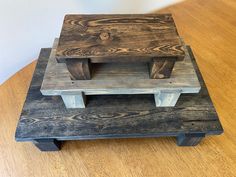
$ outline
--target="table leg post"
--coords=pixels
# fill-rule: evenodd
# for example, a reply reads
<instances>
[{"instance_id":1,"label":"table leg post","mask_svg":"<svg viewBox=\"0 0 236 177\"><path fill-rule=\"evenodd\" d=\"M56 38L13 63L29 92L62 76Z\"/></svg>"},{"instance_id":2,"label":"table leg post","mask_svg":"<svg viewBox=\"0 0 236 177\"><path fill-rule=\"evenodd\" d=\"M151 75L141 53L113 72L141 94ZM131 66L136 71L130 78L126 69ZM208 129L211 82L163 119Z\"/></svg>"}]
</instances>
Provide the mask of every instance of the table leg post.
<instances>
[{"instance_id":1,"label":"table leg post","mask_svg":"<svg viewBox=\"0 0 236 177\"><path fill-rule=\"evenodd\" d=\"M83 92L70 93L66 92L67 93L62 93L61 96L66 107L67 108L85 108L86 104L86 97Z\"/></svg>"},{"instance_id":2,"label":"table leg post","mask_svg":"<svg viewBox=\"0 0 236 177\"><path fill-rule=\"evenodd\" d=\"M61 142L56 140L57 139L37 139L33 141L34 144L39 150L44 151L59 151L61 147Z\"/></svg>"},{"instance_id":3,"label":"table leg post","mask_svg":"<svg viewBox=\"0 0 236 177\"><path fill-rule=\"evenodd\" d=\"M177 138L177 145L180 146L195 146L199 144L201 140L205 137L205 133L192 133L184 134L185 133L178 135Z\"/></svg>"},{"instance_id":4,"label":"table leg post","mask_svg":"<svg viewBox=\"0 0 236 177\"><path fill-rule=\"evenodd\" d=\"M86 58L84 59L67 59L66 62L67 67L69 72L70 72L71 78L73 80L87 80L91 79L91 67L90 60Z\"/></svg>"},{"instance_id":5,"label":"table leg post","mask_svg":"<svg viewBox=\"0 0 236 177\"><path fill-rule=\"evenodd\" d=\"M171 76L172 70L174 66L176 59L170 58L162 58L160 59L152 59L151 63L150 64L150 78L153 79L162 79L169 78Z\"/></svg>"},{"instance_id":6,"label":"table leg post","mask_svg":"<svg viewBox=\"0 0 236 177\"><path fill-rule=\"evenodd\" d=\"M180 96L181 92L177 90L178 91L171 91L167 92L163 91L160 91L154 94L155 101L156 107L171 107L175 106Z\"/></svg>"}]
</instances>

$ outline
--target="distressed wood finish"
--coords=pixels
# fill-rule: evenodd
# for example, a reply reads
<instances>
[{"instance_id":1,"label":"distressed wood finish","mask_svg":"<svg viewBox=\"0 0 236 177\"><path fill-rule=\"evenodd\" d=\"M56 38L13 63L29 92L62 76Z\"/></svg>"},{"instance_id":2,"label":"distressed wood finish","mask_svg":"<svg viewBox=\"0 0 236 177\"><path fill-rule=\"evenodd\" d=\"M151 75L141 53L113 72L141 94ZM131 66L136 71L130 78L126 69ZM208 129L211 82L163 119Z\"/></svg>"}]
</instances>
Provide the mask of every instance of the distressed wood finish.
<instances>
[{"instance_id":1,"label":"distressed wood finish","mask_svg":"<svg viewBox=\"0 0 236 177\"><path fill-rule=\"evenodd\" d=\"M67 92L76 94L78 91L78 95L82 92L86 95L96 95L119 94L155 94L155 100L163 100L164 105L156 102L156 106L174 106L178 99L170 101L169 94L164 99L164 94L160 95L160 98L156 99L158 97L157 92L166 91L174 93L178 92L183 93L198 93L201 88L196 74L193 67L188 51L184 48L186 55L185 59L181 62L176 63L171 78L161 80L149 79L149 72L148 63L104 63L95 64L91 73L93 76L92 80L85 80L81 81L75 80L71 81L69 73L64 63L57 63L55 57L58 40L56 38L52 49L41 89L42 94L48 96L53 95L57 95L61 96L62 94ZM167 74L164 68L170 66L164 62L163 66L159 67L159 74ZM68 109L69 108L74 107L74 104L70 106L66 103ZM172 98L179 98L175 96ZM76 107L78 108L84 108L83 107Z\"/></svg>"},{"instance_id":2,"label":"distressed wood finish","mask_svg":"<svg viewBox=\"0 0 236 177\"><path fill-rule=\"evenodd\" d=\"M89 139L112 138L145 137L149 137L172 136L179 137L183 134L200 133L200 134L211 135L221 134L223 130L210 98L206 87L196 64L195 60L193 60L194 66L197 72L202 88L199 94L187 94L181 96L176 106L171 108L156 108L153 103L152 95L135 95L131 96L127 95L101 96L88 96L89 101L86 109L66 109L61 98L54 96L45 97L40 92L40 88L50 52L50 49L42 49L38 62L19 121L16 132L15 137L17 141L33 141L37 139L76 140ZM184 145L193 145L192 140L188 140L192 143L184 143ZM188 142L179 138L180 146L183 141Z\"/></svg>"},{"instance_id":3,"label":"distressed wood finish","mask_svg":"<svg viewBox=\"0 0 236 177\"><path fill-rule=\"evenodd\" d=\"M150 61L150 77L153 79L162 79L169 78L170 76L175 63L175 58L164 58L162 59L153 59L151 63Z\"/></svg>"},{"instance_id":4,"label":"distressed wood finish","mask_svg":"<svg viewBox=\"0 0 236 177\"><path fill-rule=\"evenodd\" d=\"M170 91L172 92L164 91L160 91L154 94L155 102L156 106L159 107L170 107L175 106L180 96L181 92L180 90L175 90L177 91Z\"/></svg>"},{"instance_id":5,"label":"distressed wood finish","mask_svg":"<svg viewBox=\"0 0 236 177\"><path fill-rule=\"evenodd\" d=\"M122 56L126 57L129 56L158 57L179 57L183 60L184 54L183 46L180 39L173 19L171 14L150 14L104 15L66 15L64 21L59 40L59 44L57 49L56 56L59 61L63 60L66 58L91 58L92 63L94 58L99 57L107 57Z\"/></svg>"},{"instance_id":6,"label":"distressed wood finish","mask_svg":"<svg viewBox=\"0 0 236 177\"><path fill-rule=\"evenodd\" d=\"M69 108L85 108L86 102L86 97L83 92L78 92L80 93L76 92L77 93L69 92L71 93L65 92L67 93L62 93L61 96L66 107Z\"/></svg>"},{"instance_id":7,"label":"distressed wood finish","mask_svg":"<svg viewBox=\"0 0 236 177\"><path fill-rule=\"evenodd\" d=\"M88 73L89 67L80 67L82 57L83 58L90 58L91 63L100 62L98 63L111 62L124 62L131 57L133 62L141 62L144 58L147 63L155 57L156 62L154 62L153 68L150 77L153 79L169 78L176 59L181 60L184 58L184 52L183 45L178 34L174 21L171 14L137 14L135 15L66 15L64 21L59 40L59 44L56 53L56 57L59 62L66 62L69 70L74 79L79 80L90 79L90 77L81 77L81 73ZM164 73L162 74L156 74L156 73L155 67L158 71L160 64ZM162 57L170 58L162 65ZM158 75L164 75L163 77L158 77ZM67 63L71 59L70 64ZM77 59L80 61L78 65ZM77 67L79 71L75 71Z\"/></svg>"},{"instance_id":8,"label":"distressed wood finish","mask_svg":"<svg viewBox=\"0 0 236 177\"><path fill-rule=\"evenodd\" d=\"M90 63L89 59L79 59L81 60L75 59L69 59L71 60L66 60L66 64L68 69L70 73L70 78L73 80L78 80L91 79L90 67Z\"/></svg>"},{"instance_id":9,"label":"distressed wood finish","mask_svg":"<svg viewBox=\"0 0 236 177\"><path fill-rule=\"evenodd\" d=\"M54 153L43 153L37 152L36 148L30 142L20 143L14 141L14 132L26 95L35 67L36 61L23 68L6 82L0 86L0 118L0 129L5 130L0 133L1 176L23 177L42 176L48 177L63 176L99 177L110 176L125 176L129 177L134 176L157 176L180 177L188 177L192 176L197 177L231 177L235 176L236 163L236 127L236 96L236 82L234 82L236 77L236 62L235 58L236 54L236 25L235 21L236 13L236 4L234 0L209 0L205 1L201 0L187 0L160 10L163 13L172 12L180 33L191 46L194 52L197 63L205 81L214 105L224 128L226 132L219 136L207 136L198 146L185 148L174 146L174 138L169 137L165 138L120 139L104 140L67 141L63 144L62 151ZM42 29L47 28L42 25Z\"/></svg>"}]
</instances>

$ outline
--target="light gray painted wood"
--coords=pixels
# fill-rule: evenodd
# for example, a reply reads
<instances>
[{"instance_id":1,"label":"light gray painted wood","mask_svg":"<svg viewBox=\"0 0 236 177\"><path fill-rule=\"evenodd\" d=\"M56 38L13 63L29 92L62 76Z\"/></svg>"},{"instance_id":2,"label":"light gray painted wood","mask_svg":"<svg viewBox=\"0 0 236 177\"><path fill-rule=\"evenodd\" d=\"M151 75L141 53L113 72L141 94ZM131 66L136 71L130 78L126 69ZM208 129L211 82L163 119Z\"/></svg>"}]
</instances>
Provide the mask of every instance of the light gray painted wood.
<instances>
[{"instance_id":1,"label":"light gray painted wood","mask_svg":"<svg viewBox=\"0 0 236 177\"><path fill-rule=\"evenodd\" d=\"M182 62L176 62L170 78L164 79L149 79L149 72L148 63L141 62L139 63L97 63L92 65L92 80L71 80L69 72L65 64L63 63L57 63L55 56L56 49L58 42L56 38L51 52L41 88L42 95L61 95L67 107L75 107L77 98L76 95L80 95L82 92L86 95L128 94L155 94L155 97L162 102L156 101L157 106L174 106L178 98L181 93L198 93L201 88L187 49L185 49L186 57ZM161 93L164 91L169 93ZM71 95L72 91L74 95ZM66 93L70 94L66 95Z\"/></svg>"},{"instance_id":2,"label":"light gray painted wood","mask_svg":"<svg viewBox=\"0 0 236 177\"><path fill-rule=\"evenodd\" d=\"M85 96L82 92L78 93L80 92L73 93L65 92L67 93L62 93L61 96L66 107L69 108L85 108L86 100Z\"/></svg>"},{"instance_id":3,"label":"light gray painted wood","mask_svg":"<svg viewBox=\"0 0 236 177\"><path fill-rule=\"evenodd\" d=\"M198 93L200 89L200 85L188 53L186 49L186 56L183 62L176 62L175 66L172 73L171 77L167 79L150 79L148 67L146 63L122 63L116 64L112 63L108 64L94 64L95 66L93 71L92 80L79 80L71 81L69 73L64 63L57 63L55 58L55 54L57 43L57 39L56 39L52 50L45 74L41 89L42 95L61 95L62 92L76 91L80 92L84 92L85 95L117 94L153 94L161 90L181 90L181 93Z\"/></svg>"},{"instance_id":4,"label":"light gray painted wood","mask_svg":"<svg viewBox=\"0 0 236 177\"><path fill-rule=\"evenodd\" d=\"M174 104L176 104L181 93L180 89L175 91L160 91L154 94L155 101L156 107L172 107L176 105Z\"/></svg>"}]
</instances>

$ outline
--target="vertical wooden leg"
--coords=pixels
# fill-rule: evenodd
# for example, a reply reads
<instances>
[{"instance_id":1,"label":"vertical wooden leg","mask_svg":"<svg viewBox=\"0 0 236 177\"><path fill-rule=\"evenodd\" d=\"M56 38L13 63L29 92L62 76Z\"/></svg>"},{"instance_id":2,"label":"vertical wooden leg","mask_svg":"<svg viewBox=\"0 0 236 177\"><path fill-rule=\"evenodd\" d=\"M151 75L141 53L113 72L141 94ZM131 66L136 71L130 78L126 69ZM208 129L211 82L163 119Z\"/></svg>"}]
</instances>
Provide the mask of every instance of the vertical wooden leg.
<instances>
[{"instance_id":1,"label":"vertical wooden leg","mask_svg":"<svg viewBox=\"0 0 236 177\"><path fill-rule=\"evenodd\" d=\"M37 139L39 140L34 140L33 144L34 142L34 144L39 150L44 151L59 151L61 147L61 142L56 140L57 139Z\"/></svg>"},{"instance_id":2,"label":"vertical wooden leg","mask_svg":"<svg viewBox=\"0 0 236 177\"><path fill-rule=\"evenodd\" d=\"M91 73L90 69L91 67L90 60L88 59L67 59L66 62L67 67L70 73L72 81L73 80L87 80L91 79Z\"/></svg>"},{"instance_id":3,"label":"vertical wooden leg","mask_svg":"<svg viewBox=\"0 0 236 177\"><path fill-rule=\"evenodd\" d=\"M169 78L171 75L172 70L174 66L176 59L174 58L162 58L158 59L153 59L150 64L150 78L155 79L160 79Z\"/></svg>"},{"instance_id":4,"label":"vertical wooden leg","mask_svg":"<svg viewBox=\"0 0 236 177\"><path fill-rule=\"evenodd\" d=\"M188 134L182 134L178 135L177 140L177 145L180 146L195 146L200 143L201 140L205 137L205 133L190 133Z\"/></svg>"},{"instance_id":5,"label":"vertical wooden leg","mask_svg":"<svg viewBox=\"0 0 236 177\"><path fill-rule=\"evenodd\" d=\"M177 90L178 91L169 91L171 92L160 91L154 94L155 101L156 107L171 107L175 106L181 93L181 92Z\"/></svg>"},{"instance_id":6,"label":"vertical wooden leg","mask_svg":"<svg viewBox=\"0 0 236 177\"><path fill-rule=\"evenodd\" d=\"M67 93L62 93L61 96L66 107L67 108L85 108L86 102L86 97L83 92L70 93L66 92Z\"/></svg>"}]
</instances>

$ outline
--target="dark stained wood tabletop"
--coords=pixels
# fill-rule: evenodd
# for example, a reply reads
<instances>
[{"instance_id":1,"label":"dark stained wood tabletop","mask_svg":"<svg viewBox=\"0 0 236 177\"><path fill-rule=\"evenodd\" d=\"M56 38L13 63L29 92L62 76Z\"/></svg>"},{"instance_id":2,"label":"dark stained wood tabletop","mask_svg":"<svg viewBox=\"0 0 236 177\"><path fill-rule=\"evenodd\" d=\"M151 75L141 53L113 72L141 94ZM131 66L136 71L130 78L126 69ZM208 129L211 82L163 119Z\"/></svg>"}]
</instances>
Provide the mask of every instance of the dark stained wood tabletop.
<instances>
[{"instance_id":1,"label":"dark stained wood tabletop","mask_svg":"<svg viewBox=\"0 0 236 177\"><path fill-rule=\"evenodd\" d=\"M184 54L184 50L173 19L171 14L134 14L132 15L125 14L121 15L66 15L64 21L59 40L59 44L57 49L56 56L59 61L70 58L85 58L108 57L125 57L129 56L146 57L177 57L182 60Z\"/></svg>"}]
</instances>

